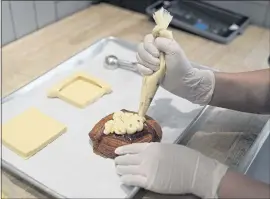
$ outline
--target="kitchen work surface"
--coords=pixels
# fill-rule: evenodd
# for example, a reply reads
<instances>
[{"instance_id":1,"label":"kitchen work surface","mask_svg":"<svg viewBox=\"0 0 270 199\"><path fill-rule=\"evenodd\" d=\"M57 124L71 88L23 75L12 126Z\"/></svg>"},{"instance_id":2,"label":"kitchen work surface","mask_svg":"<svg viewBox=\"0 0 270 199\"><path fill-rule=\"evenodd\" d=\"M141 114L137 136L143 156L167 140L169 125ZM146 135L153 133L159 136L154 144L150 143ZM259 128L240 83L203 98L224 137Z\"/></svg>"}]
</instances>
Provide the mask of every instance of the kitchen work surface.
<instances>
[{"instance_id":1,"label":"kitchen work surface","mask_svg":"<svg viewBox=\"0 0 270 199\"><path fill-rule=\"evenodd\" d=\"M68 59L79 52L89 47L92 43L101 38L109 36L115 36L136 43L140 42L143 38L145 34L151 33L154 23L149 21L146 16L105 4L100 4L75 14L71 16L12 43L2 48L3 76L3 96L8 94L29 82ZM269 30L253 26L249 26L243 35L240 36L228 45L218 44L208 40L177 30L173 29L174 38L180 43L190 60L194 62L227 72L236 72L267 68L267 59L269 55ZM237 158L242 156L248 149L260 131L266 121L267 117L241 113L227 110L221 110L216 112L216 117L207 117L204 121L203 129L197 131L202 131L199 135L206 134L203 139L205 144L196 145L196 136L188 142L190 147L202 149L203 152L233 165L237 165ZM29 185L21 179L15 177L4 171L3 174L3 186L4 192L8 197L33 198L45 198L46 196ZM148 192L144 198L154 198L163 196ZM241 118L241 120L222 120L224 115L228 118ZM204 132L221 132L227 132L220 135L209 134ZM221 151L218 144L222 142L222 149ZM230 155L227 150L231 151ZM241 150L243 154L239 154ZM221 129L218 129L219 124Z\"/></svg>"}]
</instances>

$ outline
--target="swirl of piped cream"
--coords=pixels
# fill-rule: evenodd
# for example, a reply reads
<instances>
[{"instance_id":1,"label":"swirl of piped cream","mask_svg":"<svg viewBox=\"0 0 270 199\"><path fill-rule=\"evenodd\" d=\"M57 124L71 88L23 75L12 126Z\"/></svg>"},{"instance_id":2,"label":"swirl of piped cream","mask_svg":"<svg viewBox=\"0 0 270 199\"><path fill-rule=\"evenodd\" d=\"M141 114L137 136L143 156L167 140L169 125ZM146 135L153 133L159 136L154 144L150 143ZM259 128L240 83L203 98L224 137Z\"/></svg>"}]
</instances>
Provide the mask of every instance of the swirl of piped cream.
<instances>
[{"instance_id":1,"label":"swirl of piped cream","mask_svg":"<svg viewBox=\"0 0 270 199\"><path fill-rule=\"evenodd\" d=\"M120 111L113 113L113 119L108 121L105 123L104 134L109 135L107 134L114 133L120 135L129 134L133 134L135 133L143 130L143 126L145 121L145 118L138 115L139 114L126 112Z\"/></svg>"}]
</instances>

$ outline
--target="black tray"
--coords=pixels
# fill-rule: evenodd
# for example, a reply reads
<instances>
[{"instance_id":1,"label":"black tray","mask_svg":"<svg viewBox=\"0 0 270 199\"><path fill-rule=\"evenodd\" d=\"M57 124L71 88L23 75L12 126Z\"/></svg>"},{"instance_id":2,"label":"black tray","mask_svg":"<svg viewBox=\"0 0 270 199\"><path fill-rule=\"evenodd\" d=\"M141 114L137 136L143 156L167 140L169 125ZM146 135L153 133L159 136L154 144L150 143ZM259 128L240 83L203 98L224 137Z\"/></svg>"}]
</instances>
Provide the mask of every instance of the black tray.
<instances>
[{"instance_id":1,"label":"black tray","mask_svg":"<svg viewBox=\"0 0 270 199\"><path fill-rule=\"evenodd\" d=\"M173 17L173 19L170 25L174 27L179 28L192 33L220 43L228 43L234 39L235 37L243 32L250 22L249 18L245 16L223 9L201 1L189 1L191 0L183 1L174 0L172 1L158 1L151 5L146 8L146 13L152 18L153 13L162 7L169 11Z\"/></svg>"}]
</instances>

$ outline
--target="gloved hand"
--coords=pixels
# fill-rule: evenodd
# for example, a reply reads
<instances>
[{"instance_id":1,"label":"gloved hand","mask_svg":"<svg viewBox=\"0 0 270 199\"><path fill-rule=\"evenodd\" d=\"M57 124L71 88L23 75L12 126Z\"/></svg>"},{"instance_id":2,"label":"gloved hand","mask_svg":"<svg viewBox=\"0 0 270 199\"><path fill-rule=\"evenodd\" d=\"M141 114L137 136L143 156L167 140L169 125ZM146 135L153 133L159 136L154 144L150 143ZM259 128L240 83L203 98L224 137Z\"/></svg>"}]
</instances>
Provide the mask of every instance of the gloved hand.
<instances>
[{"instance_id":1,"label":"gloved hand","mask_svg":"<svg viewBox=\"0 0 270 199\"><path fill-rule=\"evenodd\" d=\"M119 147L115 151L115 153L121 155L115 158L116 168L117 173L121 176L121 180L124 184L132 186L138 186L158 193L169 194L184 194L191 193L202 198L217 198L217 191L220 182L227 170L227 166L224 165L213 159L207 157L196 151L181 145L172 144L150 143L136 143Z\"/></svg>"},{"instance_id":2,"label":"gloved hand","mask_svg":"<svg viewBox=\"0 0 270 199\"><path fill-rule=\"evenodd\" d=\"M214 73L209 70L201 70L193 67L182 49L175 40L159 37L155 39L151 34L145 36L144 42L140 44L138 48L137 59L138 63L137 67L139 72L143 75L149 75L158 70L160 62L159 57L160 52L165 52L166 74L162 82L161 81L161 86L167 90L172 93L188 100L194 103L205 105L209 103L212 97L213 91L214 91L215 81Z\"/></svg>"}]
</instances>

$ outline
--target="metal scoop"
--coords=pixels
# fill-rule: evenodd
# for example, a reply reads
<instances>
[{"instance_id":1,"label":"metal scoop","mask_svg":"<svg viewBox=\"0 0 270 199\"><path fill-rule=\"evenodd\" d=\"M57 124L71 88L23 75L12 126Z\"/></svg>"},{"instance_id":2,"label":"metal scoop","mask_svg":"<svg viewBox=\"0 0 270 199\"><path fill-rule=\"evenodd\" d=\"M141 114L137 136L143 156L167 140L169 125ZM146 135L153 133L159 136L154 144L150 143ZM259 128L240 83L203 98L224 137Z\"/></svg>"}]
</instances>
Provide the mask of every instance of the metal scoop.
<instances>
[{"instance_id":1,"label":"metal scoop","mask_svg":"<svg viewBox=\"0 0 270 199\"><path fill-rule=\"evenodd\" d=\"M113 55L108 55L110 56L106 56L105 59L104 63L104 67L111 70L116 70L114 69L120 68L128 70L137 72L137 66L136 68L137 62L134 62L123 60L118 59L117 57Z\"/></svg>"}]
</instances>

